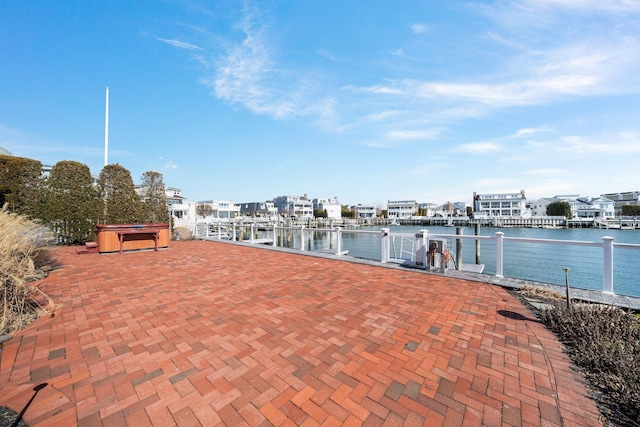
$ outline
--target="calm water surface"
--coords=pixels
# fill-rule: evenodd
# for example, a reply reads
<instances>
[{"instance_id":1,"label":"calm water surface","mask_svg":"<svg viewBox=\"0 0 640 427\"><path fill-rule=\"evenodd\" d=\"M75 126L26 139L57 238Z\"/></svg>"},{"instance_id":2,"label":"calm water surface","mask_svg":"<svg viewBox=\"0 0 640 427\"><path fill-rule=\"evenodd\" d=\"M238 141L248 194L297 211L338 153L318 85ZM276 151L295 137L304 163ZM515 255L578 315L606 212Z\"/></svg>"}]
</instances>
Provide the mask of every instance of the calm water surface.
<instances>
[{"instance_id":1,"label":"calm water surface","mask_svg":"<svg viewBox=\"0 0 640 427\"><path fill-rule=\"evenodd\" d=\"M604 236L613 237L615 243L640 244L640 230L590 229L500 228L485 227L480 230L482 236L494 236L497 231L504 232L504 276L560 285L564 285L566 280L564 268L569 268L569 282L572 287L597 290L603 290L603 248L569 245L544 244L528 242L510 242L508 237L570 241L581 241L601 243ZM640 248L626 248L617 246L614 250L614 293L640 297ZM349 250L349 256L380 260L380 237L372 235L352 234L345 232L343 236L343 249ZM430 226L397 226L389 228L392 234L401 233L413 234L422 229L427 230L429 235L455 235L457 227ZM481 241L480 262L485 265L485 273L495 274L495 241ZM463 240L463 263L475 263L476 255L475 241ZM401 239L396 238L392 245L392 251L400 252ZM474 227L461 227L464 235L475 235ZM455 251L455 240L445 239L448 249ZM381 227L361 227L357 230L379 230ZM314 241L313 247L318 247L324 243ZM410 249L406 240L403 249Z\"/></svg>"}]
</instances>

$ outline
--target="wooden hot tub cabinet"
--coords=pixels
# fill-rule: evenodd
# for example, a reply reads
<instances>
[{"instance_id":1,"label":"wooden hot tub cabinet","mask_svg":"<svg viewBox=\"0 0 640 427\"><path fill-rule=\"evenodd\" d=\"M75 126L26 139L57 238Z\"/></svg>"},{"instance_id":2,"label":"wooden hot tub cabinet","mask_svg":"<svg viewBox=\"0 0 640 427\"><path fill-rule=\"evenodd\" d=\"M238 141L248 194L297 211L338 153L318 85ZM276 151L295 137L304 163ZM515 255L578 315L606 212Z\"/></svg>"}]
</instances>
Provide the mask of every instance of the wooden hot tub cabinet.
<instances>
[{"instance_id":1,"label":"wooden hot tub cabinet","mask_svg":"<svg viewBox=\"0 0 640 427\"><path fill-rule=\"evenodd\" d=\"M98 246L98 252L102 253L130 251L134 250L151 249L167 248L169 244L169 225L161 223L151 223L147 224L98 224L95 229L96 239Z\"/></svg>"}]
</instances>

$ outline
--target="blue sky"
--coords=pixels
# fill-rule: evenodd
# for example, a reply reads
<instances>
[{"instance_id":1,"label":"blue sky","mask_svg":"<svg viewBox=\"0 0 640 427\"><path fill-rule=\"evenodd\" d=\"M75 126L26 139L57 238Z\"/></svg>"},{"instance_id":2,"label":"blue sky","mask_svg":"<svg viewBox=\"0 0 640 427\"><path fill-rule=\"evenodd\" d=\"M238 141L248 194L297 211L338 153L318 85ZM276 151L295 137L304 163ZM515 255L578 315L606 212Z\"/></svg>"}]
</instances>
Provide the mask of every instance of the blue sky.
<instances>
[{"instance_id":1,"label":"blue sky","mask_svg":"<svg viewBox=\"0 0 640 427\"><path fill-rule=\"evenodd\" d=\"M531 0L494 2L345 0L301 1L79 1L3 0L0 4L0 145L15 155L37 159L48 165L66 159L86 163L97 176L104 164L105 87L110 90L109 161L129 168L135 183L146 170L161 172L167 185L178 187L189 200L219 199L240 202L267 200L280 195L337 196L342 204L376 203L385 207L387 200L409 199L424 202L471 201L472 193L517 192L524 188L529 199L562 194L598 195L603 193L640 190L640 0Z\"/></svg>"}]
</instances>

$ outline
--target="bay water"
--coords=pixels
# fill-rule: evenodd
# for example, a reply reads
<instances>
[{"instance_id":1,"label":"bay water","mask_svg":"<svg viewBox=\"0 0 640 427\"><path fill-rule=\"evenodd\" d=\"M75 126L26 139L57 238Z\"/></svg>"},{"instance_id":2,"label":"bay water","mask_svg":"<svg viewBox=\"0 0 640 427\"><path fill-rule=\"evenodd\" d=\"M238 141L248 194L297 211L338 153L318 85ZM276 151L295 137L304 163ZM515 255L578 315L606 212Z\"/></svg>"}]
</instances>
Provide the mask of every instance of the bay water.
<instances>
[{"instance_id":1,"label":"bay water","mask_svg":"<svg viewBox=\"0 0 640 427\"><path fill-rule=\"evenodd\" d=\"M507 238L519 238L602 243L602 238L606 236L614 238L614 243L640 245L640 230L601 229L587 228L559 229L531 228L506 228L484 227L479 230L481 236L495 236L496 232L504 232L504 257L503 276L565 286L567 279L571 287L603 291L603 248L569 244L552 244L536 242L523 242L511 241ZM640 248L614 246L614 293L622 295L640 297ZM389 226L391 235L391 249L398 257L405 258L411 250L411 241L419 230L427 230L429 236L444 240L449 251L455 252L456 248L455 239L456 227L428 226ZM349 251L349 256L380 260L381 256L381 244L379 235L352 233L345 229L342 240L342 249ZM480 244L480 263L485 266L484 273L495 274L495 240L482 240ZM476 244L474 240L463 239L462 254L463 263L472 264L476 262ZM474 235L475 231L473 227L460 227L464 235ZM358 230L379 231L381 227L359 227ZM314 237L313 247L319 247L325 244ZM393 238L398 234L412 235L407 239ZM447 235L446 239L433 235Z\"/></svg>"}]
</instances>

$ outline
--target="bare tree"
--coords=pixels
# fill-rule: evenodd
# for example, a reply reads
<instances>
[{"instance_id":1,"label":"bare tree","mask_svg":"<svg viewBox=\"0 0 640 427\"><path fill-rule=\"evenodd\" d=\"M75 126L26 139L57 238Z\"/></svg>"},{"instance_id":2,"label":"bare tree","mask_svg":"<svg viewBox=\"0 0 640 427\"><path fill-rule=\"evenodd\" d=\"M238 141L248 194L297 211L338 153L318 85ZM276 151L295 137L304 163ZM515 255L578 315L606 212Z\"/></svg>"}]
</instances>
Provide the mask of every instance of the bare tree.
<instances>
[{"instance_id":1,"label":"bare tree","mask_svg":"<svg viewBox=\"0 0 640 427\"><path fill-rule=\"evenodd\" d=\"M213 214L213 209L210 204L203 203L202 204L198 204L196 207L196 214L204 218Z\"/></svg>"}]
</instances>

